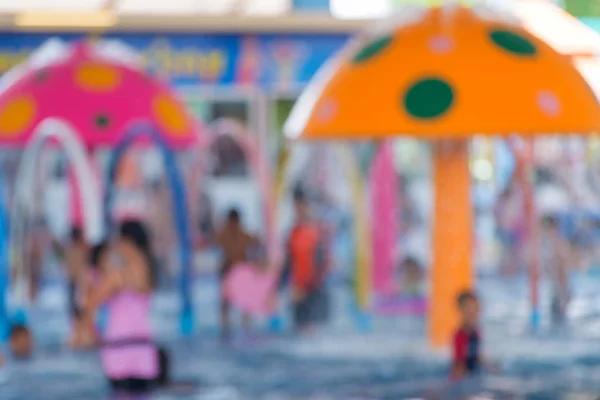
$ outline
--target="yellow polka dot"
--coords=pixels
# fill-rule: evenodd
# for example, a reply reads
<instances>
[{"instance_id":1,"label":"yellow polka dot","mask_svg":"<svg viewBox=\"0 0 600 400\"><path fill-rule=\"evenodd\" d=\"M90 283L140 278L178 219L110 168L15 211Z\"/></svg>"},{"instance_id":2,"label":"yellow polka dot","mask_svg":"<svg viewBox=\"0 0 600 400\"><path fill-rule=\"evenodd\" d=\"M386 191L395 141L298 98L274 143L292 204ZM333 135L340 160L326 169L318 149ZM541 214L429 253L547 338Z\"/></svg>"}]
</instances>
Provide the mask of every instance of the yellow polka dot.
<instances>
[{"instance_id":1,"label":"yellow polka dot","mask_svg":"<svg viewBox=\"0 0 600 400\"><path fill-rule=\"evenodd\" d=\"M0 137L5 138L18 136L20 134L34 122L36 111L36 103L33 97L28 95L22 95L10 100L0 111Z\"/></svg>"},{"instance_id":2,"label":"yellow polka dot","mask_svg":"<svg viewBox=\"0 0 600 400\"><path fill-rule=\"evenodd\" d=\"M109 65L93 62L84 62L78 66L75 72L75 80L78 86L86 90L96 92L106 92L114 90L119 84L121 80L120 71L114 67Z\"/></svg>"},{"instance_id":3,"label":"yellow polka dot","mask_svg":"<svg viewBox=\"0 0 600 400\"><path fill-rule=\"evenodd\" d=\"M167 95L158 95L153 99L152 106L154 115L161 128L168 134L172 136L179 137L185 134L188 128L189 121L182 109L181 105L173 98Z\"/></svg>"}]
</instances>

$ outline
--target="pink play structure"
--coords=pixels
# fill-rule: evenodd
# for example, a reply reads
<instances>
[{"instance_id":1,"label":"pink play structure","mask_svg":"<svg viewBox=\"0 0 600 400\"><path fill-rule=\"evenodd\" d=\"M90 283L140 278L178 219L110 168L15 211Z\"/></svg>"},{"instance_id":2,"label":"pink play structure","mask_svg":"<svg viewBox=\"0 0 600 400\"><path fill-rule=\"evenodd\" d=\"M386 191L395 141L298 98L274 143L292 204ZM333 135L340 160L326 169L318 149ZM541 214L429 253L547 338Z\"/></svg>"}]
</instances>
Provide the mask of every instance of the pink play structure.
<instances>
[{"instance_id":1,"label":"pink play structure","mask_svg":"<svg viewBox=\"0 0 600 400\"><path fill-rule=\"evenodd\" d=\"M398 290L395 273L398 262L396 258L396 242L399 236L399 219L400 215L398 190L399 186L394 166L394 156L391 142L387 141L380 144L371 165L369 172L369 188L371 212L371 227L373 270L373 290L376 295L387 295Z\"/></svg>"},{"instance_id":2,"label":"pink play structure","mask_svg":"<svg viewBox=\"0 0 600 400\"><path fill-rule=\"evenodd\" d=\"M426 297L404 296L401 292L403 282L399 281L396 271L401 262L396 245L400 232L400 210L399 181L395 171L394 162L393 144L389 141L380 143L372 161L369 173L369 200L371 215L372 264L373 272L373 310L375 314L386 316L414 316L425 315L428 304Z\"/></svg>"},{"instance_id":3,"label":"pink play structure","mask_svg":"<svg viewBox=\"0 0 600 400\"><path fill-rule=\"evenodd\" d=\"M198 125L188 113L168 85L148 75L140 58L132 51L115 41L83 41L70 45L57 40L50 40L24 63L2 77L0 99L0 143L22 146L30 141L35 129L41 122L50 117L63 121L77 134L77 138L89 152L99 148L114 148L130 125L142 120L150 122L160 129L168 146L173 149L183 149L198 145L199 132ZM83 219L78 183L73 180L75 175L71 172L71 218L73 224L80 225ZM99 180L96 184L99 193L101 189ZM87 161L93 166L90 153ZM100 174L96 167L95 176Z\"/></svg>"},{"instance_id":4,"label":"pink play structure","mask_svg":"<svg viewBox=\"0 0 600 400\"><path fill-rule=\"evenodd\" d=\"M10 71L0 79L0 142L8 145L25 147L14 190L13 208L11 212L11 246L15 255L13 266L18 272L17 287L28 280L28 264L23 251L26 232L22 222L31 211L36 200L30 196L34 184L37 166L45 144L58 145L65 151L72 168L73 183L72 204L73 208L72 223L81 223L87 240L93 244L102 238L105 221L101 204L101 183L98 178L99 172L92 162L93 151L101 148L112 149L119 144L132 127L143 123L155 127L166 147L170 149L179 150L198 147L201 143L199 126L166 83L158 80L148 74L143 61L137 54L119 42L107 40L83 41L72 44L53 39L32 54L26 62ZM141 145L150 143L148 139L139 139Z\"/></svg>"},{"instance_id":5,"label":"pink play structure","mask_svg":"<svg viewBox=\"0 0 600 400\"><path fill-rule=\"evenodd\" d=\"M25 63L9 73L2 81L2 91L0 95L0 136L3 140L19 145L30 138L35 128L46 118L53 117L68 121L88 148L105 147L112 148L118 143L122 135L132 123L141 120L153 123L164 135L164 139L171 148L180 149L196 144L198 137L197 125L168 85L149 76L144 69L141 60L137 60L135 55L130 53L125 57L118 56L130 51L114 42L97 42L83 41L72 45L49 45L35 54Z\"/></svg>"}]
</instances>

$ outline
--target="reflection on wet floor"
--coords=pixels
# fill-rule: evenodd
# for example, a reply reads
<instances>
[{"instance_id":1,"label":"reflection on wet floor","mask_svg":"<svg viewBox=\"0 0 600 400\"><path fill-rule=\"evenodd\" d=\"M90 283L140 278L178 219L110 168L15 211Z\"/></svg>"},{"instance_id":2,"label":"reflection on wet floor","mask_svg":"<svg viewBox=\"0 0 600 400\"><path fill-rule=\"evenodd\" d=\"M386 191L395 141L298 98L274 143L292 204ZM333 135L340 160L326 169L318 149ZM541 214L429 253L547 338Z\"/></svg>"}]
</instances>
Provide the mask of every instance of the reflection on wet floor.
<instances>
[{"instance_id":1,"label":"reflection on wet floor","mask_svg":"<svg viewBox=\"0 0 600 400\"><path fill-rule=\"evenodd\" d=\"M448 386L444 377L445 365L417 365L415 360L361 361L299 359L276 349L286 343L281 341L257 346L251 350L240 350L242 342L225 349L215 340L206 340L200 345L193 341L177 341L169 345L175 361L175 381L196 383L199 389L192 391L172 389L157 393L147 399L281 400L330 399L380 400L410 398L439 399L463 398L468 395L491 399L552 398L574 398L560 396L562 384L567 395L567 379L541 382L533 370L529 378L488 378L460 386ZM3 399L104 399L123 398L109 394L97 364L96 354L90 353L75 355L67 352L41 352L31 365L16 365L9 368L0 387ZM560 367L548 375L558 379ZM520 365L521 372L526 373L528 368ZM600 392L597 380L595 388Z\"/></svg>"},{"instance_id":2,"label":"reflection on wet floor","mask_svg":"<svg viewBox=\"0 0 600 400\"><path fill-rule=\"evenodd\" d=\"M297 340L289 335L269 334L261 328L249 337L237 337L229 346L220 343L216 322L216 294L213 283L198 283L197 294L200 330L193 339L177 339L175 334L177 305L176 296L168 293L158 294L154 308L158 342L166 344L172 355L174 380L182 385L142 399L271 400L393 400L409 398L436 399L472 398L485 399L591 399L600 394L600 331L592 328L600 322L599 303L593 288L599 281L580 286L579 308L571 330L558 337L549 333L533 336L526 332L526 315L519 308L526 297L526 284L507 285L485 280L479 287L485 287L486 314L485 333L488 353L502 365L502 373L460 385L449 385L447 381L447 354L426 351L423 320L376 321L373 333L362 334L353 329L346 312L346 299L341 288L336 298L338 317L326 330L309 339ZM0 373L0 400L115 399L119 397L109 392L95 352L74 353L55 343L66 335L66 316L55 288L49 288L43 306L32 313L34 331L40 343L34 360L27 363L11 363ZM198 387L182 387L185 382Z\"/></svg>"}]
</instances>

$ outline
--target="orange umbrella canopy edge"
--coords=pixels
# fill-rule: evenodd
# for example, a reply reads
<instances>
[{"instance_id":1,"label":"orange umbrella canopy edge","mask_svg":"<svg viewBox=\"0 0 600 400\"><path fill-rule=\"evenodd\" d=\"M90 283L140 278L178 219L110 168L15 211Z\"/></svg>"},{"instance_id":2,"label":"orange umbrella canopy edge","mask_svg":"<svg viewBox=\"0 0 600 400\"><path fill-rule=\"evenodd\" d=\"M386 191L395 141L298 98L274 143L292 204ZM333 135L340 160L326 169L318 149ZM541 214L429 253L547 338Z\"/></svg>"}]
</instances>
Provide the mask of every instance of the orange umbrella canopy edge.
<instances>
[{"instance_id":1,"label":"orange umbrella canopy edge","mask_svg":"<svg viewBox=\"0 0 600 400\"><path fill-rule=\"evenodd\" d=\"M567 133L592 133L600 130L600 106L592 90L569 58L557 52L549 45L528 31L516 20L499 15L488 8L454 6L412 10L402 23L379 28L373 33L359 36L322 68L299 99L285 127L287 137L293 139L363 139L405 135L425 139L448 138L466 138L476 134L489 135Z\"/></svg>"}]
</instances>

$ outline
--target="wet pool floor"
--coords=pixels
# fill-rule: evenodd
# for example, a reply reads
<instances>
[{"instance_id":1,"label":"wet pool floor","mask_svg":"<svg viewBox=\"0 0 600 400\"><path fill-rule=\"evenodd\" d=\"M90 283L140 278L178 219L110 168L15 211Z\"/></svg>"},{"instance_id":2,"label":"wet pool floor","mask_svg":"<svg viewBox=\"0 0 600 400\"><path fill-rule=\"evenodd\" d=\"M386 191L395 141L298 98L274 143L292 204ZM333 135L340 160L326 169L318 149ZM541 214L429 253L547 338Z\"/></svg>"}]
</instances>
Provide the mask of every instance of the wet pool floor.
<instances>
[{"instance_id":1,"label":"wet pool floor","mask_svg":"<svg viewBox=\"0 0 600 400\"><path fill-rule=\"evenodd\" d=\"M445 364L426 363L413 359L378 361L332 359L297 357L272 349L284 343L256 345L250 350L242 350L242 344L223 349L219 342L204 339L201 346L194 340L179 341L168 346L175 362L174 375L176 381L198 385L196 390L162 392L146 398L153 399L289 400L329 399L384 400L411 398L463 398L455 393L486 394L482 398L505 399L537 398L560 399L576 393L593 395L600 392L600 358L574 361L567 366L547 365L541 370L537 365L515 364L511 373L503 376L487 377L462 388L448 386L445 377ZM121 398L109 392L98 365L97 357L94 353L78 354L57 350L40 351L33 362L12 365L4 371L0 385L0 397L7 400L28 399L112 399Z\"/></svg>"},{"instance_id":2,"label":"wet pool floor","mask_svg":"<svg viewBox=\"0 0 600 400\"><path fill-rule=\"evenodd\" d=\"M480 399L594 399L600 397L600 306L593 287L581 291L574 304L573 328L559 337L545 333L534 335L527 332L524 287L519 284L506 285L488 284L484 298L487 304L485 334L488 354L500 363L501 373L483 378L464 387L447 386L447 354L431 352L425 346L423 320L377 320L371 333L357 333L347 316L343 292L336 296L336 320L312 338L299 339L286 335L269 334L260 328L250 336L236 338L228 345L223 345L218 338L215 292L212 283L198 283L199 332L193 338L179 339L175 333L177 301L171 293L158 294L154 307L158 341L166 345L173 359L174 381L195 383L196 390L181 392L171 391L153 394L149 399L276 400L376 400L465 398L466 393ZM34 359L25 363L10 362L0 374L0 400L116 399L121 398L109 392L95 352L74 353L56 343L65 337L67 325L62 295L57 288L48 288L44 294L41 304L32 314L33 329L40 343Z\"/></svg>"}]
</instances>

